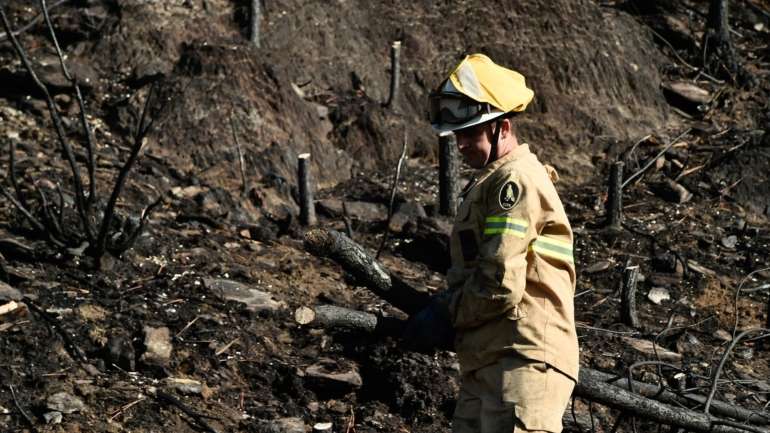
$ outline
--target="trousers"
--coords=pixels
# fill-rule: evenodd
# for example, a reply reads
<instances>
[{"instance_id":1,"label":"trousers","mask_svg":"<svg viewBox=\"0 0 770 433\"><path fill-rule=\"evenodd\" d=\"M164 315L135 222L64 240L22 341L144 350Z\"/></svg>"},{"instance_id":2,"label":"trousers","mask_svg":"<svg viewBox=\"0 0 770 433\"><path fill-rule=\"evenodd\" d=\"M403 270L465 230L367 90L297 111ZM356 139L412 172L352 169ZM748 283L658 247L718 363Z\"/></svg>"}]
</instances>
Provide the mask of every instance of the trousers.
<instances>
[{"instance_id":1,"label":"trousers","mask_svg":"<svg viewBox=\"0 0 770 433\"><path fill-rule=\"evenodd\" d=\"M513 356L500 358L493 364L462 374L459 394L452 423L452 433L502 433L537 432L560 433L562 429L562 416L569 402L575 382L566 375L544 363Z\"/></svg>"}]
</instances>

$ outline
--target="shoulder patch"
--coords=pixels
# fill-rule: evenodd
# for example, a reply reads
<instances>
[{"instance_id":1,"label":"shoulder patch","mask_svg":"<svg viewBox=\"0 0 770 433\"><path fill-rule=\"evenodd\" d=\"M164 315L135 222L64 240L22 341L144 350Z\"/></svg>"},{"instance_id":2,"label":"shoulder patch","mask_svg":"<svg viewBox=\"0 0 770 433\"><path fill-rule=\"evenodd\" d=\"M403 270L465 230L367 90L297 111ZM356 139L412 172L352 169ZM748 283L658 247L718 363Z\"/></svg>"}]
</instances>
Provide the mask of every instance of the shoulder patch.
<instances>
[{"instance_id":1,"label":"shoulder patch","mask_svg":"<svg viewBox=\"0 0 770 433\"><path fill-rule=\"evenodd\" d=\"M518 201L520 193L519 189L516 183L512 181L508 181L503 184L499 191L498 196L498 202L500 206L503 210L508 210L514 207Z\"/></svg>"}]
</instances>

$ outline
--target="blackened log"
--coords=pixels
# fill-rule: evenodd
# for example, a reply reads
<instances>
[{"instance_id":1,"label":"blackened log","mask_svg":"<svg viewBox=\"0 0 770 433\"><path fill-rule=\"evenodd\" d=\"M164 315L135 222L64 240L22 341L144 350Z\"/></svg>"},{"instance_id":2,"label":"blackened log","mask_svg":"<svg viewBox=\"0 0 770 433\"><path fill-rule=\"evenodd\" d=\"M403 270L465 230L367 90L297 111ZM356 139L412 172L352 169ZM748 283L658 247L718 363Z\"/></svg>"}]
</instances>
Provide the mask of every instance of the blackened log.
<instances>
[{"instance_id":1,"label":"blackened log","mask_svg":"<svg viewBox=\"0 0 770 433\"><path fill-rule=\"evenodd\" d=\"M659 385L633 380L631 382L634 392L648 398L654 399L661 402L678 405L705 404L707 396L691 393L676 393L666 389L662 389ZM770 414L749 410L723 401L713 400L710 412L717 416L727 417L757 425L770 425ZM585 374L594 379L623 388L628 390L628 378L606 373L596 370L581 368L581 381Z\"/></svg>"},{"instance_id":2,"label":"blackened log","mask_svg":"<svg viewBox=\"0 0 770 433\"><path fill-rule=\"evenodd\" d=\"M298 324L333 329L343 329L387 336L398 336L402 334L406 324L406 320L393 317L387 317L380 315L332 305L322 305L313 307L301 307L295 310L295 320Z\"/></svg>"},{"instance_id":3,"label":"blackened log","mask_svg":"<svg viewBox=\"0 0 770 433\"><path fill-rule=\"evenodd\" d=\"M748 431L757 432L767 432L767 430L749 426L733 427L728 424L739 425L702 413L683 408L671 406L639 395L615 386L608 386L603 376L594 370L583 368L580 372L579 381L575 388L576 395L597 402L633 415L663 424L681 427L694 432L744 432Z\"/></svg>"},{"instance_id":4,"label":"blackened log","mask_svg":"<svg viewBox=\"0 0 770 433\"><path fill-rule=\"evenodd\" d=\"M308 232L305 236L304 244L306 249L316 255L330 258L340 265L355 278L358 283L370 289L378 296L410 315L419 311L429 303L430 293L415 289L396 276L391 274L377 261L359 245L343 234L332 230L316 229Z\"/></svg>"}]
</instances>

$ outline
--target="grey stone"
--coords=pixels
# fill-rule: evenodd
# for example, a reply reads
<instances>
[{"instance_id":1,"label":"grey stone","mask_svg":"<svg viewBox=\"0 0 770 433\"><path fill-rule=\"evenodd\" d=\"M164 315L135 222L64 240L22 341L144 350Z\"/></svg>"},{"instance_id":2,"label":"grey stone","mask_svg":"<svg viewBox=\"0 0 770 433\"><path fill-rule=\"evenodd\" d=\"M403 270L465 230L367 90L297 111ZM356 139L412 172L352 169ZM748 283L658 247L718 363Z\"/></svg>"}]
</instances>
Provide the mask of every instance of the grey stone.
<instances>
[{"instance_id":1,"label":"grey stone","mask_svg":"<svg viewBox=\"0 0 770 433\"><path fill-rule=\"evenodd\" d=\"M363 382L361 377L357 370L353 368L348 371L343 372L329 371L334 369L333 363L327 362L322 362L313 365L305 369L305 375L308 377L325 384L330 387L340 388L357 388L362 386Z\"/></svg>"},{"instance_id":2,"label":"grey stone","mask_svg":"<svg viewBox=\"0 0 770 433\"><path fill-rule=\"evenodd\" d=\"M203 384L199 381L191 379L179 378L172 378L170 377L163 380L164 384L168 387L174 389L183 394L190 395L200 395L203 391Z\"/></svg>"},{"instance_id":3,"label":"grey stone","mask_svg":"<svg viewBox=\"0 0 770 433\"><path fill-rule=\"evenodd\" d=\"M51 410L60 412L64 414L69 414L82 411L85 409L85 405L81 399L66 392L58 392L48 397L46 401L46 407Z\"/></svg>"},{"instance_id":4,"label":"grey stone","mask_svg":"<svg viewBox=\"0 0 770 433\"><path fill-rule=\"evenodd\" d=\"M349 217L359 220L368 221L386 220L388 211L386 206L382 204L362 201L345 201L345 208ZM340 217L344 215L343 204L342 200L332 198L330 199L319 200L317 203L320 209L328 215L335 217Z\"/></svg>"},{"instance_id":5,"label":"grey stone","mask_svg":"<svg viewBox=\"0 0 770 433\"><path fill-rule=\"evenodd\" d=\"M404 226L409 222L417 220L419 218L424 218L428 216L423 207L423 206L418 203L412 202L405 202L400 205L392 217L389 226L390 230L397 233L403 231Z\"/></svg>"},{"instance_id":6,"label":"grey stone","mask_svg":"<svg viewBox=\"0 0 770 433\"><path fill-rule=\"evenodd\" d=\"M721 240L721 244L726 248L730 249L734 249L736 247L738 239L736 235L732 235L724 237Z\"/></svg>"},{"instance_id":7,"label":"grey stone","mask_svg":"<svg viewBox=\"0 0 770 433\"><path fill-rule=\"evenodd\" d=\"M286 305L282 302L274 300L270 294L250 287L242 283L232 280L216 278L205 278L204 283L206 287L217 295L224 299L240 302L246 305L248 310L256 312L259 311L276 311L285 308Z\"/></svg>"},{"instance_id":8,"label":"grey stone","mask_svg":"<svg viewBox=\"0 0 770 433\"><path fill-rule=\"evenodd\" d=\"M3 282L0 282L0 301L20 301L23 296L21 292L15 288Z\"/></svg>"},{"instance_id":9,"label":"grey stone","mask_svg":"<svg viewBox=\"0 0 770 433\"><path fill-rule=\"evenodd\" d=\"M169 329L165 327L156 328L145 326L144 331L145 337L144 344L146 348L145 352L141 357L142 361L154 364L165 365L169 362L173 346L171 342Z\"/></svg>"},{"instance_id":10,"label":"grey stone","mask_svg":"<svg viewBox=\"0 0 770 433\"><path fill-rule=\"evenodd\" d=\"M282 418L274 420L260 422L257 427L257 432L262 433L306 433L306 426L302 419L294 417L289 418Z\"/></svg>"},{"instance_id":11,"label":"grey stone","mask_svg":"<svg viewBox=\"0 0 770 433\"><path fill-rule=\"evenodd\" d=\"M47 424L56 425L61 423L63 418L63 416L61 412L57 411L52 411L44 414L44 418Z\"/></svg>"},{"instance_id":12,"label":"grey stone","mask_svg":"<svg viewBox=\"0 0 770 433\"><path fill-rule=\"evenodd\" d=\"M670 300L670 294L668 290L664 288L658 287L654 287L649 291L647 296L650 301L659 306L661 302L665 300Z\"/></svg>"}]
</instances>

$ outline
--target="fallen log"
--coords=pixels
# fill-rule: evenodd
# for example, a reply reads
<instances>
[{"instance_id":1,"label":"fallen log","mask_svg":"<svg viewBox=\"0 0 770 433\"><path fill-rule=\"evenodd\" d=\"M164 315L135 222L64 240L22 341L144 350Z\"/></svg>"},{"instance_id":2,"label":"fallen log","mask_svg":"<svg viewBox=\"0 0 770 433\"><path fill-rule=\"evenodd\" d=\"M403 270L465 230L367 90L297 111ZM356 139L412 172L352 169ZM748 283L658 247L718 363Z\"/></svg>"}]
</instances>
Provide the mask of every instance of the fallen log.
<instances>
[{"instance_id":1,"label":"fallen log","mask_svg":"<svg viewBox=\"0 0 770 433\"><path fill-rule=\"evenodd\" d=\"M729 421L699 412L666 404L626 390L620 387L607 384L605 374L583 367L580 371L579 380L574 391L576 395L654 422L680 427L692 432L767 432L768 430L762 428L743 425L738 422Z\"/></svg>"},{"instance_id":2,"label":"fallen log","mask_svg":"<svg viewBox=\"0 0 770 433\"><path fill-rule=\"evenodd\" d=\"M707 396L691 393L676 393L655 384L632 380L632 389L637 393L645 397L654 399L661 402L680 405L690 405L694 403L701 405L705 404ZM749 410L723 401L713 400L711 408L711 413L721 416L731 418L756 425L770 425L770 414ZM603 382L615 385L625 389L629 389L628 382L628 378L602 372L597 370L593 370L582 368L580 372L588 370L590 375Z\"/></svg>"},{"instance_id":3,"label":"fallen log","mask_svg":"<svg viewBox=\"0 0 770 433\"><path fill-rule=\"evenodd\" d=\"M339 264L356 279L356 281L373 291L376 295L410 315L420 311L429 301L431 296L428 292L419 290L409 285L395 275L391 274L359 245L343 234L332 230L316 229L308 232L305 236L304 244L306 249L316 255L330 258Z\"/></svg>"},{"instance_id":4,"label":"fallen log","mask_svg":"<svg viewBox=\"0 0 770 433\"><path fill-rule=\"evenodd\" d=\"M303 306L295 310L295 321L301 325L315 326L334 329L342 329L387 336L401 336L406 325L406 321L395 317L387 317L382 315L359 311L332 305L319 305L321 306L309 307Z\"/></svg>"}]
</instances>

